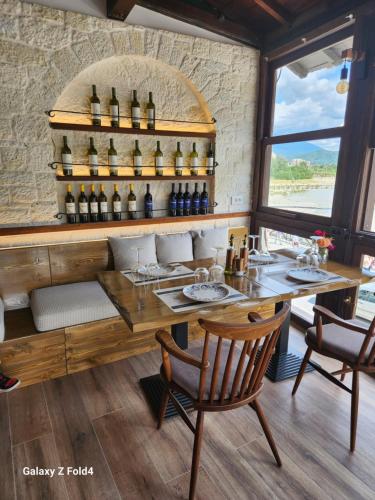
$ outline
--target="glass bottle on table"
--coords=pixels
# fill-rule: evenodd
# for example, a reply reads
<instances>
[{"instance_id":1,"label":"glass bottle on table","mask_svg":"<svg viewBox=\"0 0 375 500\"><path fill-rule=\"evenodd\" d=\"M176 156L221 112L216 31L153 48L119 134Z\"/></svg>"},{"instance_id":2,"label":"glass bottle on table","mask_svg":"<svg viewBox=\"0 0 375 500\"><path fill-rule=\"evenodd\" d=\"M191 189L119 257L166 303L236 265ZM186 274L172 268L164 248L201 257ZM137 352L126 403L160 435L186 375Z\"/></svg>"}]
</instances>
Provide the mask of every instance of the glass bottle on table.
<instances>
[{"instance_id":1,"label":"glass bottle on table","mask_svg":"<svg viewBox=\"0 0 375 500\"><path fill-rule=\"evenodd\" d=\"M134 175L137 176L142 176L142 155L141 151L139 147L139 141L135 139L135 148L133 152L133 157Z\"/></svg>"},{"instance_id":2,"label":"glass bottle on table","mask_svg":"<svg viewBox=\"0 0 375 500\"><path fill-rule=\"evenodd\" d=\"M89 205L90 221L93 222L98 222L99 218L99 214L98 199L95 192L95 186L93 183L91 186L91 193L89 197Z\"/></svg>"},{"instance_id":3,"label":"glass bottle on table","mask_svg":"<svg viewBox=\"0 0 375 500\"><path fill-rule=\"evenodd\" d=\"M95 126L101 126L101 113L100 100L98 96L97 95L96 85L92 85L92 96L90 100L91 107L91 111L92 123Z\"/></svg>"},{"instance_id":4,"label":"glass bottle on table","mask_svg":"<svg viewBox=\"0 0 375 500\"><path fill-rule=\"evenodd\" d=\"M108 221L108 206L107 197L105 194L104 190L104 186L102 183L100 186L100 193L98 198L99 204L99 217L100 221L104 222Z\"/></svg>"},{"instance_id":5,"label":"glass bottle on table","mask_svg":"<svg viewBox=\"0 0 375 500\"><path fill-rule=\"evenodd\" d=\"M227 250L226 259L225 270L225 274L230 275L232 274L233 270L233 262L235 257L234 240L234 236L232 233L229 240L229 246Z\"/></svg>"},{"instance_id":6,"label":"glass bottle on table","mask_svg":"<svg viewBox=\"0 0 375 500\"><path fill-rule=\"evenodd\" d=\"M114 183L114 193L112 197L112 217L114 221L120 221L121 219L121 198L118 191L118 185Z\"/></svg>"},{"instance_id":7,"label":"glass bottle on table","mask_svg":"<svg viewBox=\"0 0 375 500\"><path fill-rule=\"evenodd\" d=\"M157 141L157 147L154 155L155 163L155 167L156 175L159 176L163 176L163 154L160 148L160 141Z\"/></svg>"},{"instance_id":8,"label":"glass bottle on table","mask_svg":"<svg viewBox=\"0 0 375 500\"><path fill-rule=\"evenodd\" d=\"M190 172L192 176L194 176L198 175L198 154L196 150L196 144L194 141L193 145L193 149L190 155Z\"/></svg>"},{"instance_id":9,"label":"glass bottle on table","mask_svg":"<svg viewBox=\"0 0 375 500\"><path fill-rule=\"evenodd\" d=\"M150 129L155 129L155 105L153 101L153 97L152 92L149 92L149 100L147 106L147 128Z\"/></svg>"},{"instance_id":10,"label":"glass bottle on table","mask_svg":"<svg viewBox=\"0 0 375 500\"><path fill-rule=\"evenodd\" d=\"M137 129L140 128L140 120L141 116L140 109L140 105L137 98L137 91L133 89L133 99L131 103L131 113L132 127Z\"/></svg>"},{"instance_id":11,"label":"glass bottle on table","mask_svg":"<svg viewBox=\"0 0 375 500\"><path fill-rule=\"evenodd\" d=\"M79 222L81 223L85 223L89 222L89 215L88 200L85 193L85 188L84 184L81 184L80 189L80 195L78 199L79 217Z\"/></svg>"},{"instance_id":12,"label":"glass bottle on table","mask_svg":"<svg viewBox=\"0 0 375 500\"><path fill-rule=\"evenodd\" d=\"M63 146L61 150L61 156L63 168L63 174L66 176L72 176L73 174L72 154L67 141L67 136L63 136Z\"/></svg>"},{"instance_id":13,"label":"glass bottle on table","mask_svg":"<svg viewBox=\"0 0 375 500\"><path fill-rule=\"evenodd\" d=\"M119 117L120 113L119 108L119 102L116 95L116 90L113 86L112 89L112 96L110 102L110 110L111 122L111 126L115 128L119 127L120 120Z\"/></svg>"},{"instance_id":14,"label":"glass bottle on table","mask_svg":"<svg viewBox=\"0 0 375 500\"><path fill-rule=\"evenodd\" d=\"M134 192L134 184L130 184L130 191L128 197L128 217L131 221L132 220L136 219L136 209L137 211L136 204L136 196Z\"/></svg>"}]
</instances>

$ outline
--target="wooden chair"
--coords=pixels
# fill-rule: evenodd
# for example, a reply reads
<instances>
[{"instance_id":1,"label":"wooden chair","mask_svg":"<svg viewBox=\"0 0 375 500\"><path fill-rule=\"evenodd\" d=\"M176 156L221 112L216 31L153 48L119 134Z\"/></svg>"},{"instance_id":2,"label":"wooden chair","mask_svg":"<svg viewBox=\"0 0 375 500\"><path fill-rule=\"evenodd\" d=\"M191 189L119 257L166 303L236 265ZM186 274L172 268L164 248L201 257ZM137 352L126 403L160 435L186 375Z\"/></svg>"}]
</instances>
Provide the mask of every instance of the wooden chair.
<instances>
[{"instance_id":1,"label":"wooden chair","mask_svg":"<svg viewBox=\"0 0 375 500\"><path fill-rule=\"evenodd\" d=\"M189 499L194 498L196 488L202 440L204 413L231 410L249 404L256 413L278 465L281 466L281 461L265 416L257 399L261 392L263 385L262 380L280 333L280 327L288 314L289 306L285 305L283 309L271 318L263 320L258 314L252 312L248 315L251 324L227 324L200 319L199 324L206 331L203 345L186 351L179 349L169 333L163 330L156 332L156 338L161 345L162 359L161 375L165 384L165 388L159 416L158 429L162 424L169 398L186 424L195 435L193 452ZM195 427L186 412L174 395L173 391L183 393L192 400L194 409L198 411Z\"/></svg>"},{"instance_id":2,"label":"wooden chair","mask_svg":"<svg viewBox=\"0 0 375 500\"><path fill-rule=\"evenodd\" d=\"M358 411L359 389L359 372L375 373L375 317L368 329L352 322L341 318L322 306L314 306L315 318L315 326L307 330L305 341L308 346L296 380L293 388L292 395L296 392L304 374L305 367L308 363L329 380L351 394L351 416L350 449L352 453L355 448ZM343 363L343 369L329 373L314 362L310 361L310 357L313 351L325 356L335 359ZM352 389L348 388L343 382L345 373L353 372ZM336 379L334 375L341 375L340 380ZM330 322L323 325L323 320Z\"/></svg>"}]
</instances>

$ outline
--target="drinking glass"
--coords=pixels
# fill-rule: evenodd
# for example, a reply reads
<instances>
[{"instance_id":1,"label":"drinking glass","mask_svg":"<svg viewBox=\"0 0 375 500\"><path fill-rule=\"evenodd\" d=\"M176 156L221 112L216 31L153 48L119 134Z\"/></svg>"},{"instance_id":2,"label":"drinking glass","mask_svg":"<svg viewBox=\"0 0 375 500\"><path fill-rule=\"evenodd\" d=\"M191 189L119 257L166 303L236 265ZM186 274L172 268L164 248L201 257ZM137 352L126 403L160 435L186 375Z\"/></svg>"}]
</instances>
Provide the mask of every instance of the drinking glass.
<instances>
[{"instance_id":1,"label":"drinking glass","mask_svg":"<svg viewBox=\"0 0 375 500\"><path fill-rule=\"evenodd\" d=\"M137 256L136 260L136 264L132 266L131 270L132 272L132 276L134 283L139 280L140 276L140 269L143 267L140 262L140 251L143 250L143 247L132 247L131 250L136 251Z\"/></svg>"},{"instance_id":2,"label":"drinking glass","mask_svg":"<svg viewBox=\"0 0 375 500\"><path fill-rule=\"evenodd\" d=\"M194 275L195 283L204 283L208 281L209 277L209 271L204 267L199 267L195 270Z\"/></svg>"},{"instance_id":3,"label":"drinking glass","mask_svg":"<svg viewBox=\"0 0 375 500\"><path fill-rule=\"evenodd\" d=\"M310 255L311 266L315 268L319 268L320 262L320 258L319 249L317 241L322 237L319 236L311 236L312 244L312 251Z\"/></svg>"},{"instance_id":4,"label":"drinking glass","mask_svg":"<svg viewBox=\"0 0 375 500\"><path fill-rule=\"evenodd\" d=\"M216 251L216 255L215 262L209 269L209 280L215 282L224 282L225 280L224 271L224 267L219 264L219 253L224 250L223 247L215 247L213 249Z\"/></svg>"},{"instance_id":5,"label":"drinking glass","mask_svg":"<svg viewBox=\"0 0 375 500\"><path fill-rule=\"evenodd\" d=\"M258 237L259 239L259 235L248 235L248 237L251 241L251 248L249 251L249 255L258 255L259 253L259 252L255 247L255 241Z\"/></svg>"}]
</instances>

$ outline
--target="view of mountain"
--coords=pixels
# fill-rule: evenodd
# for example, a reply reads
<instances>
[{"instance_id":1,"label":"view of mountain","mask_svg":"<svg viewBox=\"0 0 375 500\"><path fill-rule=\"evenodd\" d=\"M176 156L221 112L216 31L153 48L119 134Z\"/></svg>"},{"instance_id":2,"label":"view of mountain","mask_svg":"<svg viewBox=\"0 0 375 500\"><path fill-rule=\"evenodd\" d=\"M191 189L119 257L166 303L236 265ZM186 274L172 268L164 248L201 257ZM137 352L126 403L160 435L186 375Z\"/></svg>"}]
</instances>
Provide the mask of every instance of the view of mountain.
<instances>
[{"instance_id":1,"label":"view of mountain","mask_svg":"<svg viewBox=\"0 0 375 500\"><path fill-rule=\"evenodd\" d=\"M327 150L308 142L300 143L289 143L276 145L273 147L273 151L277 156L281 156L289 160L296 159L296 158L308 160L313 164L337 164L338 151Z\"/></svg>"}]
</instances>

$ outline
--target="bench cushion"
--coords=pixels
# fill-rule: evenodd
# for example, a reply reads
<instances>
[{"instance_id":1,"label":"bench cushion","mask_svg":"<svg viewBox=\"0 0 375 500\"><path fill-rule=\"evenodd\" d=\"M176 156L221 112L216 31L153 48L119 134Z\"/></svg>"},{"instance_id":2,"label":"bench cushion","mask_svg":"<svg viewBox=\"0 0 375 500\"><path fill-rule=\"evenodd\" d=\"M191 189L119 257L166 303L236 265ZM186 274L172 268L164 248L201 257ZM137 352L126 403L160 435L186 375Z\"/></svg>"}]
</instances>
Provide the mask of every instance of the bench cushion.
<instances>
[{"instance_id":1,"label":"bench cushion","mask_svg":"<svg viewBox=\"0 0 375 500\"><path fill-rule=\"evenodd\" d=\"M155 240L155 234L152 234L139 237L126 237L122 238L118 237L108 237L108 240L111 247L114 258L115 270L123 270L130 269L137 264L137 248L141 249L139 253L140 261L141 264L157 263Z\"/></svg>"},{"instance_id":2,"label":"bench cushion","mask_svg":"<svg viewBox=\"0 0 375 500\"><path fill-rule=\"evenodd\" d=\"M118 316L118 312L109 299L97 281L91 281L50 287L33 290L31 294L31 308L35 325L38 331L48 331Z\"/></svg>"},{"instance_id":3,"label":"bench cushion","mask_svg":"<svg viewBox=\"0 0 375 500\"><path fill-rule=\"evenodd\" d=\"M227 246L228 242L228 227L218 228L206 230L202 230L194 235L194 259L205 259L213 257L216 255L215 247L222 247L224 250Z\"/></svg>"},{"instance_id":4,"label":"bench cushion","mask_svg":"<svg viewBox=\"0 0 375 500\"><path fill-rule=\"evenodd\" d=\"M164 264L175 262L185 262L194 260L193 253L193 247L192 236L190 232L185 233L180 233L160 235L156 235L156 249L158 262Z\"/></svg>"}]
</instances>

